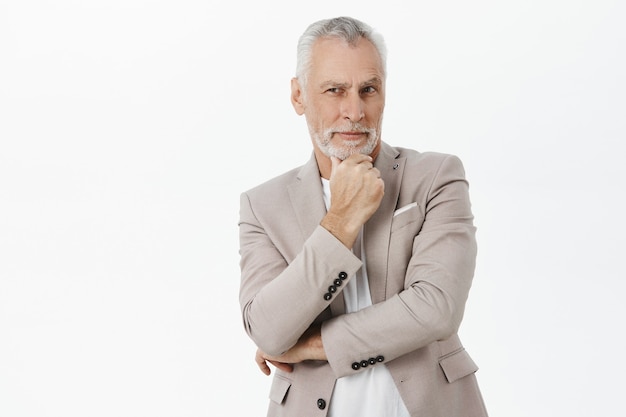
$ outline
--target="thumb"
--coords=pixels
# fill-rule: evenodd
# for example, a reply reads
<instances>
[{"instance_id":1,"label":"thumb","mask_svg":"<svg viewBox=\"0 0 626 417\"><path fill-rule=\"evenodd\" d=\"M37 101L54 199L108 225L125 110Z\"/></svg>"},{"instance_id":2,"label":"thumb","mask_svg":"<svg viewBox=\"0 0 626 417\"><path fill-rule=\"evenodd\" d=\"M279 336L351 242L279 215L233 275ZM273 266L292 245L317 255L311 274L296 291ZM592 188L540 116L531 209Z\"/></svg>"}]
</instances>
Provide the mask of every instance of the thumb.
<instances>
[{"instance_id":1,"label":"thumb","mask_svg":"<svg viewBox=\"0 0 626 417\"><path fill-rule=\"evenodd\" d=\"M332 156L330 157L331 161L331 178L332 178L334 173L339 165L342 161L338 158L334 156Z\"/></svg>"}]
</instances>

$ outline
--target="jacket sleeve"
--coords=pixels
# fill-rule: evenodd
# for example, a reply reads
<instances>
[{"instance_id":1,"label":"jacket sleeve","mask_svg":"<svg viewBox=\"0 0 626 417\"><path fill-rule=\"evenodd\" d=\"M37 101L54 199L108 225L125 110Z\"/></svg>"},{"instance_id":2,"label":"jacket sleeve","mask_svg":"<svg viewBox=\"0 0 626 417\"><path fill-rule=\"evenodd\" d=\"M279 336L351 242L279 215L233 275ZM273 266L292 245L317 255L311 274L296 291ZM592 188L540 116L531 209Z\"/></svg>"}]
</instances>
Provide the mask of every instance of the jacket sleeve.
<instances>
[{"instance_id":1,"label":"jacket sleeve","mask_svg":"<svg viewBox=\"0 0 626 417\"><path fill-rule=\"evenodd\" d=\"M369 358L379 358L389 361L439 340L443 340L456 333L461 322L475 267L476 251L475 231L463 166L458 158L448 155L429 162L433 166L427 171L433 173L427 191L415 196L423 214L422 227L415 236L408 236L412 241L407 243L412 250L404 276L386 278L404 280L403 290L381 302L355 313L335 317L325 322L322 327L322 338L329 362L337 377L349 375L362 369L354 365ZM407 170L402 184L418 181L409 177L415 171ZM391 239L396 238L392 232Z\"/></svg>"},{"instance_id":2,"label":"jacket sleeve","mask_svg":"<svg viewBox=\"0 0 626 417\"><path fill-rule=\"evenodd\" d=\"M271 355L279 355L291 348L314 321L329 305L337 295L341 294L341 289L362 265L361 261L324 228L319 225L308 238L300 251L291 262L287 261L275 243L280 238L270 232L262 213L255 212L255 204L248 194L241 194L239 227L240 239L240 263L241 271L240 302L245 330L260 349ZM345 278L338 287L334 282L345 273ZM283 227L273 222L272 226L276 229ZM335 290L330 289L334 284Z\"/></svg>"}]
</instances>

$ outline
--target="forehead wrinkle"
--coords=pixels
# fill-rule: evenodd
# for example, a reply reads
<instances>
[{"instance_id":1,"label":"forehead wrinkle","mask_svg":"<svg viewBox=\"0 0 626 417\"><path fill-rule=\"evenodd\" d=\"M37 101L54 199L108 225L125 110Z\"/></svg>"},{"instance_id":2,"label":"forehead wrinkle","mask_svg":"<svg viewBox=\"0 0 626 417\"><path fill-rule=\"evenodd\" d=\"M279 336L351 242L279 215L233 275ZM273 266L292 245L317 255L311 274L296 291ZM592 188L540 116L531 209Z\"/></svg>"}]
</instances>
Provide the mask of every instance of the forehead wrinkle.
<instances>
[{"instance_id":1,"label":"forehead wrinkle","mask_svg":"<svg viewBox=\"0 0 626 417\"><path fill-rule=\"evenodd\" d=\"M364 86L379 85L383 83L382 80L382 78L378 76L375 76L370 79L360 84L360 86Z\"/></svg>"}]
</instances>

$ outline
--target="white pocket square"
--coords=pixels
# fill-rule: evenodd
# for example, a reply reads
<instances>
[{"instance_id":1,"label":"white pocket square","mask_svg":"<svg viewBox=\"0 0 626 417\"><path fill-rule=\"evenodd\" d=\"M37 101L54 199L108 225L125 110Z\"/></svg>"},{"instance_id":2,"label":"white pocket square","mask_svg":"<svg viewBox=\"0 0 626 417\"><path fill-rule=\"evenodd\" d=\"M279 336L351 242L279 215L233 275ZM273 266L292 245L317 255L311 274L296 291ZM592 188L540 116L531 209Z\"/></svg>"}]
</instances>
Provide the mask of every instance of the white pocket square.
<instances>
[{"instance_id":1,"label":"white pocket square","mask_svg":"<svg viewBox=\"0 0 626 417\"><path fill-rule=\"evenodd\" d=\"M417 202L413 202L398 209L394 211L393 215L394 217L412 208L417 206Z\"/></svg>"}]
</instances>

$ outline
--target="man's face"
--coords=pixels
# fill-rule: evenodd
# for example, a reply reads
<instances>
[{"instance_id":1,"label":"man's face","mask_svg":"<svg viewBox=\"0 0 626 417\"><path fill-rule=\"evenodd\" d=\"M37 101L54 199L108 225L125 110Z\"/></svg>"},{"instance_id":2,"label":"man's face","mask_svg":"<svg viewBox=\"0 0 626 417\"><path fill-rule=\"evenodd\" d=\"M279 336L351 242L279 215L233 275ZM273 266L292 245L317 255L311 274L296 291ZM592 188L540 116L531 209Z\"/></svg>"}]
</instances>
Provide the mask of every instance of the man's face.
<instances>
[{"instance_id":1,"label":"man's face","mask_svg":"<svg viewBox=\"0 0 626 417\"><path fill-rule=\"evenodd\" d=\"M313 46L311 64L307 79L306 94L299 89L299 83L295 80L296 93L292 88L292 100L297 112L305 115L314 147L327 157L334 156L342 160L355 153L371 154L378 152L385 99L384 84L384 74L379 54L371 42L361 37L355 46L348 45L345 41L335 38L320 38Z\"/></svg>"}]
</instances>

